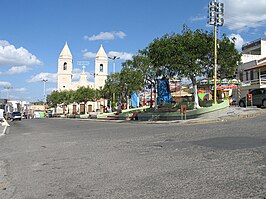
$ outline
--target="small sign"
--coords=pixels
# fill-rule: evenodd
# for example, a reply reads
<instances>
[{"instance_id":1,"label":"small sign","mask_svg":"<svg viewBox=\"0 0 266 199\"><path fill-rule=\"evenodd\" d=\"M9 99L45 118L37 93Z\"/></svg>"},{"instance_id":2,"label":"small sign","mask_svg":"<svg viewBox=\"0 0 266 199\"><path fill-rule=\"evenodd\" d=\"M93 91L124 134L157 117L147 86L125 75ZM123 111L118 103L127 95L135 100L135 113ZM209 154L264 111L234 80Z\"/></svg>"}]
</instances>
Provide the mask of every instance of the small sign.
<instances>
[{"instance_id":1,"label":"small sign","mask_svg":"<svg viewBox=\"0 0 266 199\"><path fill-rule=\"evenodd\" d=\"M182 114L186 114L186 113L187 109L186 111L187 106L185 105L181 105L181 110L180 110Z\"/></svg>"},{"instance_id":2,"label":"small sign","mask_svg":"<svg viewBox=\"0 0 266 199\"><path fill-rule=\"evenodd\" d=\"M247 94L247 101L252 101L252 94Z\"/></svg>"}]
</instances>

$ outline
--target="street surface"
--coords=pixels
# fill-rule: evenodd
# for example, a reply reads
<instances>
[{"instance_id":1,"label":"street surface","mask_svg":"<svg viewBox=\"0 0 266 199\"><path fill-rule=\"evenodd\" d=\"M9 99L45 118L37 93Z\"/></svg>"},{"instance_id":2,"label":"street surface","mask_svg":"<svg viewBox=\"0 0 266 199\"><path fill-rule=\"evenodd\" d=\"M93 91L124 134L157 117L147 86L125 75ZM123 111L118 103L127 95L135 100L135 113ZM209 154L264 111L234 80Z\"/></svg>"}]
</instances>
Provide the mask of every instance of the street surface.
<instances>
[{"instance_id":1,"label":"street surface","mask_svg":"<svg viewBox=\"0 0 266 199\"><path fill-rule=\"evenodd\" d=\"M266 114L259 117L215 123L186 125L176 124L151 124L129 123L119 123L62 119L36 119L11 122L11 127L8 134L0 138L0 198L29 199L69 198L73 199L90 198L207 198L266 198L266 129L265 122Z\"/></svg>"}]
</instances>

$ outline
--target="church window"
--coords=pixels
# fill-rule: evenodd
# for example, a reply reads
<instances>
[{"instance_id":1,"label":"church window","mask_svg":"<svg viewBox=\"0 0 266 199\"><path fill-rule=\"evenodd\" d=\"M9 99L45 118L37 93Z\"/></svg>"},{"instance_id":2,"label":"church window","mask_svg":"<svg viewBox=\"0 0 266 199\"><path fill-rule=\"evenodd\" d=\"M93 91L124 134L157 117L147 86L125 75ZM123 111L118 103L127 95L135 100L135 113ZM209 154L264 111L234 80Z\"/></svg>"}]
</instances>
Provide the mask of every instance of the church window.
<instances>
[{"instance_id":1,"label":"church window","mask_svg":"<svg viewBox=\"0 0 266 199\"><path fill-rule=\"evenodd\" d=\"M100 64L100 72L103 72L103 64Z\"/></svg>"},{"instance_id":2,"label":"church window","mask_svg":"<svg viewBox=\"0 0 266 199\"><path fill-rule=\"evenodd\" d=\"M67 70L67 64L66 61L63 65L63 70Z\"/></svg>"}]
</instances>

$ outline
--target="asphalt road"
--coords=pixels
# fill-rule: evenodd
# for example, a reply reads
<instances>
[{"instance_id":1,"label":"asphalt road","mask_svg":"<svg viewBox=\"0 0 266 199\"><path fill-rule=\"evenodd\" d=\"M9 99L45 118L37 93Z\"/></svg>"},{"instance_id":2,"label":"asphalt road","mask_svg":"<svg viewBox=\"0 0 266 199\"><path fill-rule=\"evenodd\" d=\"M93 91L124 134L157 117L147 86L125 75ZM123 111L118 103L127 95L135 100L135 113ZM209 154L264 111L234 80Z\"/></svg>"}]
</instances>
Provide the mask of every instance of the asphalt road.
<instances>
[{"instance_id":1,"label":"asphalt road","mask_svg":"<svg viewBox=\"0 0 266 199\"><path fill-rule=\"evenodd\" d=\"M191 125L169 124L110 123L106 122L84 121L61 119L37 119L12 122L9 134L0 137L0 198L29 199L69 198L73 199L90 198L201 198L266 198L266 131L265 122L266 114L255 118L216 123Z\"/></svg>"}]
</instances>

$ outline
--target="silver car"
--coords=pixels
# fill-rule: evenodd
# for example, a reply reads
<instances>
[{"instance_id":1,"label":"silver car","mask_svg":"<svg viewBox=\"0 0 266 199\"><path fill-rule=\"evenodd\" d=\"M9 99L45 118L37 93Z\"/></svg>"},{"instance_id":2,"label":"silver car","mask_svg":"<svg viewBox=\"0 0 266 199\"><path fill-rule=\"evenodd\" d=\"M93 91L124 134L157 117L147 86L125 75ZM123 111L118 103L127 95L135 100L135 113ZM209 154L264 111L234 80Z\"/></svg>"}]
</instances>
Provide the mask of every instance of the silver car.
<instances>
[{"instance_id":1,"label":"silver car","mask_svg":"<svg viewBox=\"0 0 266 199\"><path fill-rule=\"evenodd\" d=\"M252 90L249 94L252 94L252 103L255 106L259 107L264 106L262 107L266 108L266 88L259 88L261 89L256 89ZM239 104L240 107L246 107L246 97L244 97L240 99ZM247 105L250 105L251 103L248 102Z\"/></svg>"}]
</instances>

